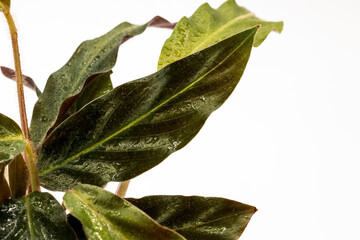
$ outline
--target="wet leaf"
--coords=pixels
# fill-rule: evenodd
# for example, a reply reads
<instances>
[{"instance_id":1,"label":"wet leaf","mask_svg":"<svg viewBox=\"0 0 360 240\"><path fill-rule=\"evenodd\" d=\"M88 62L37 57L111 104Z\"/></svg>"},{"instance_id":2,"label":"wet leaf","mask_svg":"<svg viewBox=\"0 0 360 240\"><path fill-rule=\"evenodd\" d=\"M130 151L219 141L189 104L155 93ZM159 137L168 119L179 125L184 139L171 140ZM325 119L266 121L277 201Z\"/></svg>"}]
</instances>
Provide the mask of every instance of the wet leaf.
<instances>
[{"instance_id":1,"label":"wet leaf","mask_svg":"<svg viewBox=\"0 0 360 240\"><path fill-rule=\"evenodd\" d=\"M66 190L80 183L87 183L100 186L110 181L124 181L132 178L148 170L161 162L172 153L182 148L196 135L212 112L221 106L231 93L239 81L249 58L256 29L255 28L236 35L198 53L190 56L174 63L154 74L122 85L88 104L79 111L60 124L46 140L41 149L38 162L40 179L44 187L54 190Z\"/></svg>"},{"instance_id":2,"label":"wet leaf","mask_svg":"<svg viewBox=\"0 0 360 240\"><path fill-rule=\"evenodd\" d=\"M260 25L262 25L257 32L253 44L255 47L260 45L271 31L281 32L283 27L283 22L270 22L264 21L256 17L253 13L242 7L239 7L234 0L228 0L216 10L212 8L206 3L201 6L190 18L184 17L179 21L170 37L165 43L162 49L158 65L159 70L168 64L201 50L222 40L247 29Z\"/></svg>"},{"instance_id":3,"label":"wet leaf","mask_svg":"<svg viewBox=\"0 0 360 240\"><path fill-rule=\"evenodd\" d=\"M11 192L8 184L6 180L4 175L5 169L5 164L0 164L0 204L5 200L11 197Z\"/></svg>"},{"instance_id":4,"label":"wet leaf","mask_svg":"<svg viewBox=\"0 0 360 240\"><path fill-rule=\"evenodd\" d=\"M90 77L96 74L109 72L115 64L119 46L131 37L142 33L150 22L141 26L131 24L126 22L122 23L106 34L96 39L86 41L81 44L70 59L61 69L50 75L42 95L39 98L34 108L30 129L31 139L35 146L38 147L45 137L50 128L54 125L60 110L63 101L79 93L83 87L86 80ZM158 23L155 23L151 26L157 26Z\"/></svg>"},{"instance_id":5,"label":"wet leaf","mask_svg":"<svg viewBox=\"0 0 360 240\"><path fill-rule=\"evenodd\" d=\"M9 12L10 10L11 1L9 0L0 0L0 12Z\"/></svg>"},{"instance_id":6,"label":"wet leaf","mask_svg":"<svg viewBox=\"0 0 360 240\"><path fill-rule=\"evenodd\" d=\"M0 164L7 164L18 154L24 151L25 147L26 147L27 143L23 135L21 128L13 120L2 114L0 114Z\"/></svg>"},{"instance_id":7,"label":"wet leaf","mask_svg":"<svg viewBox=\"0 0 360 240\"><path fill-rule=\"evenodd\" d=\"M75 113L84 106L88 103L97 98L103 95L113 89L112 83L110 78L111 70L110 72L97 74L87 79L81 92L78 94L65 100L62 104L56 121L53 126L48 132L49 134L62 122L70 116Z\"/></svg>"},{"instance_id":8,"label":"wet leaf","mask_svg":"<svg viewBox=\"0 0 360 240\"><path fill-rule=\"evenodd\" d=\"M22 77L23 85L26 86L36 92L36 93L38 97L41 95L41 91L38 88L33 79L25 75L22 75ZM15 71L9 68L2 66L0 66L1 71L5 77L6 77L16 82L16 76Z\"/></svg>"},{"instance_id":9,"label":"wet leaf","mask_svg":"<svg viewBox=\"0 0 360 240\"><path fill-rule=\"evenodd\" d=\"M74 234L66 222L66 215L64 210L54 197L47 193L34 192L25 197L5 201L0 207L0 239L5 240L23 239L36 240L41 239L62 240L66 239L67 240L76 239Z\"/></svg>"},{"instance_id":10,"label":"wet leaf","mask_svg":"<svg viewBox=\"0 0 360 240\"><path fill-rule=\"evenodd\" d=\"M190 196L192 197L178 196L151 196L138 199L125 199L143 211L160 224L176 231L189 240L233 240L238 239L243 232L251 218L257 209L254 207L234 201L222 198Z\"/></svg>"},{"instance_id":11,"label":"wet leaf","mask_svg":"<svg viewBox=\"0 0 360 240\"><path fill-rule=\"evenodd\" d=\"M19 153L10 163L8 166L9 176L9 184L11 191L11 197L14 198L19 198L25 195L27 186L28 176L28 169L24 160L23 156Z\"/></svg>"},{"instance_id":12,"label":"wet leaf","mask_svg":"<svg viewBox=\"0 0 360 240\"><path fill-rule=\"evenodd\" d=\"M171 230L163 227L158 224L141 211L125 200L99 187L88 185L79 185L64 195L64 205L69 210L72 215L80 220L83 226L84 231L89 240L93 240L97 239L100 240L105 239L114 240L118 239L139 240L186 240L182 236Z\"/></svg>"}]
</instances>

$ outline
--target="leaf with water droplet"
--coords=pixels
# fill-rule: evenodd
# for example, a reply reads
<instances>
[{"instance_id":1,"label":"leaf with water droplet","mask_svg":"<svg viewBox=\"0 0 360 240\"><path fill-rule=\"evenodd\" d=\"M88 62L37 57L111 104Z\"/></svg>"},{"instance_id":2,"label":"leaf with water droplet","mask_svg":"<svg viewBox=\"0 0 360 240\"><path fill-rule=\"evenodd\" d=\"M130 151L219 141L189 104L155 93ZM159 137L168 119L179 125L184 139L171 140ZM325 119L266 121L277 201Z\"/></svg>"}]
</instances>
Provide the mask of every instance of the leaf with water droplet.
<instances>
[{"instance_id":1,"label":"leaf with water droplet","mask_svg":"<svg viewBox=\"0 0 360 240\"><path fill-rule=\"evenodd\" d=\"M64 210L57 200L53 196L48 193L33 192L27 196L16 199L6 200L0 207L0 239L4 240L23 239L35 240L40 239L44 239L61 240L65 239L69 240L76 239L76 237L66 222L66 215Z\"/></svg>"},{"instance_id":2,"label":"leaf with water droplet","mask_svg":"<svg viewBox=\"0 0 360 240\"><path fill-rule=\"evenodd\" d=\"M230 200L222 198L206 197L193 196L189 197L181 196L151 196L138 199L129 198L128 201L143 211L161 225L177 231L188 240L209 240L220 239L233 240L238 239L243 232L250 220L252 216L257 210L255 207Z\"/></svg>"},{"instance_id":3,"label":"leaf with water droplet","mask_svg":"<svg viewBox=\"0 0 360 240\"><path fill-rule=\"evenodd\" d=\"M260 45L271 31L281 32L283 27L283 22L272 22L264 21L256 17L253 13L242 7L239 7L234 0L228 0L216 10L210 7L208 3L203 4L190 18L184 17L179 21L169 39L165 43L161 52L158 64L158 69L161 69L170 63L196 52L245 30L252 28L259 25L261 26L256 34L253 45L256 47ZM176 42L179 44L174 44Z\"/></svg>"},{"instance_id":4,"label":"leaf with water droplet","mask_svg":"<svg viewBox=\"0 0 360 240\"><path fill-rule=\"evenodd\" d=\"M86 183L101 186L110 181L123 181L133 178L157 165L172 153L184 147L199 131L211 113L221 106L229 96L241 78L251 52L253 39L257 29L255 28L243 32L221 42L198 53L187 57L170 65L154 74L122 85L89 103L58 126L46 139L40 150L38 162L40 180L45 188L53 190L67 190L79 183ZM230 71L233 79L224 78ZM149 137L156 138L156 141L146 141ZM207 101L200 100L201 95L206 97ZM88 132L92 132L92 138L87 137Z\"/></svg>"},{"instance_id":5,"label":"leaf with water droplet","mask_svg":"<svg viewBox=\"0 0 360 240\"><path fill-rule=\"evenodd\" d=\"M68 62L62 68L50 75L44 90L36 104L33 111L33 115L30 127L31 139L35 147L39 146L46 136L50 128L52 128L58 117L62 105L64 101L76 95L80 92L88 78L97 74L109 72L114 66L116 62L119 46L132 36L140 34L145 30L148 25L156 27L160 26L158 22L150 21L143 25L135 25L125 22L119 25L112 30L101 37L83 42L77 49ZM43 116L47 116L45 122ZM62 76L67 76L63 80Z\"/></svg>"},{"instance_id":6,"label":"leaf with water droplet","mask_svg":"<svg viewBox=\"0 0 360 240\"><path fill-rule=\"evenodd\" d=\"M181 235L167 228L161 226L137 208L125 200L99 187L88 185L79 185L67 192L64 196L64 204L73 216L80 220L82 224L85 233L89 239L96 239L100 240L104 239L153 240L186 240Z\"/></svg>"},{"instance_id":7,"label":"leaf with water droplet","mask_svg":"<svg viewBox=\"0 0 360 240\"><path fill-rule=\"evenodd\" d=\"M0 164L7 164L18 154L24 151L25 147L26 147L27 143L23 135L21 128L13 120L2 114L0 114Z\"/></svg>"}]
</instances>

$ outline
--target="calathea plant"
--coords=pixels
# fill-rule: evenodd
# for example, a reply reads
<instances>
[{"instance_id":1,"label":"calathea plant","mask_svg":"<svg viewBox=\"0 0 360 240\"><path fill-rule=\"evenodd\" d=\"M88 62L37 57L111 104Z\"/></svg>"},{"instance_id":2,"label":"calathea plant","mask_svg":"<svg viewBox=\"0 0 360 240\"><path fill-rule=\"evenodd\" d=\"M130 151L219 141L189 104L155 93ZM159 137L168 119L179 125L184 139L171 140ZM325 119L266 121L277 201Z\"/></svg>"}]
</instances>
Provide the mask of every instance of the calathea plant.
<instances>
[{"instance_id":1,"label":"calathea plant","mask_svg":"<svg viewBox=\"0 0 360 240\"><path fill-rule=\"evenodd\" d=\"M44 90L40 92L31 78L22 75L20 63L16 28L10 12L10 0L0 0L0 6L9 26L13 47L15 70L3 67L3 73L17 82L21 121L21 128L7 116L0 114L0 239L197 239L238 239L257 208L234 201L215 197L150 196L139 199L124 198L129 180L156 166L174 152L181 149L198 133L210 114L222 105L232 92L242 76L253 46L259 46L271 31L282 32L282 22L264 22L244 8L238 6L234 0L229 0L216 10L204 3L190 18L183 17L176 25L157 17L143 25L135 25L125 22L99 38L83 42L70 59L62 68L50 75ZM174 28L173 33L163 46L158 63L158 72L113 88L111 80L112 69L116 61L119 46L130 38L143 32L149 26ZM36 90L39 98L34 108L31 123L28 129L23 92L23 84ZM40 192L40 186L50 190L65 191L63 206L50 194ZM109 181L122 182L115 195L101 188ZM66 209L71 213L66 217Z\"/></svg>"}]
</instances>

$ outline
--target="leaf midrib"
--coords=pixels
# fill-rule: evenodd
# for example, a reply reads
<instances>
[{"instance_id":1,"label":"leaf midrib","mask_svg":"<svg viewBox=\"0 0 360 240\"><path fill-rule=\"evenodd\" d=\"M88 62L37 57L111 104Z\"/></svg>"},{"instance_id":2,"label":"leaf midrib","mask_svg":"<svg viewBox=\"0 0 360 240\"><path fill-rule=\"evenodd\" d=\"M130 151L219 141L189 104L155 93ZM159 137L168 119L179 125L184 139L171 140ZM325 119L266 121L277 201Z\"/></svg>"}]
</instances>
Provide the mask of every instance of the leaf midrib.
<instances>
[{"instance_id":1,"label":"leaf midrib","mask_svg":"<svg viewBox=\"0 0 360 240\"><path fill-rule=\"evenodd\" d=\"M26 210L27 218L28 221L27 221L30 233L30 235L31 239L32 239L36 240L34 232L32 219L31 216L31 211L30 207L31 208L30 198L31 197L27 196L25 198L25 206Z\"/></svg>"},{"instance_id":2,"label":"leaf midrib","mask_svg":"<svg viewBox=\"0 0 360 240\"><path fill-rule=\"evenodd\" d=\"M219 63L214 67L182 90L166 100L162 103L155 107L151 110L140 117L131 122L127 125L109 136L89 147L72 156L58 164L49 167L49 168L39 172L40 177L41 176L72 161L80 156L89 152L93 149L99 146L112 138L117 135L131 127L145 118L163 106L186 91L199 82L209 74L214 71L214 70L220 66L249 39L252 35L253 34L249 34L241 43L238 47L237 47L225 58Z\"/></svg>"}]
</instances>

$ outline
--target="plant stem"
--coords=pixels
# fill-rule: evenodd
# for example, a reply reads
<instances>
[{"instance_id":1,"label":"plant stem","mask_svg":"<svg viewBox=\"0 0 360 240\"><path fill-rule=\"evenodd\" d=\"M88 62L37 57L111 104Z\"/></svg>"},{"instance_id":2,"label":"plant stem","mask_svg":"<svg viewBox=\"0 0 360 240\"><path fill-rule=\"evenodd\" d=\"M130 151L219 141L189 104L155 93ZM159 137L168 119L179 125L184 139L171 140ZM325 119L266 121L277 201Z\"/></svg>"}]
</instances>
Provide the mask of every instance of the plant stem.
<instances>
[{"instance_id":1,"label":"plant stem","mask_svg":"<svg viewBox=\"0 0 360 240\"><path fill-rule=\"evenodd\" d=\"M36 155L34 150L30 141L27 117L25 103L22 75L20 57L18 42L18 36L16 27L12 16L9 11L3 11L8 24L11 37L12 44L16 78L19 108L20 118L21 122L21 126L24 136L28 143L25 149L24 159L26 163L29 170L30 181L31 191L40 191L39 179L37 170L36 161Z\"/></svg>"},{"instance_id":2,"label":"plant stem","mask_svg":"<svg viewBox=\"0 0 360 240\"><path fill-rule=\"evenodd\" d=\"M116 195L120 197L120 198L124 198L126 194L128 187L130 183L130 180L126 180L128 181L120 182L116 191Z\"/></svg>"},{"instance_id":3,"label":"plant stem","mask_svg":"<svg viewBox=\"0 0 360 240\"><path fill-rule=\"evenodd\" d=\"M25 137L28 141L29 139L29 132L26 112L24 94L22 78L20 59L20 56L18 44L18 39L17 30L13 19L10 13L11 12L4 12L4 14L8 24L11 36L15 69L18 96L19 108L21 122L21 126Z\"/></svg>"},{"instance_id":4,"label":"plant stem","mask_svg":"<svg viewBox=\"0 0 360 240\"><path fill-rule=\"evenodd\" d=\"M36 160L37 158L33 148L30 141L28 141L28 143L25 149L25 160L28 164L28 165L30 180L31 191L40 191L40 187L38 174L38 170L36 164Z\"/></svg>"}]
</instances>

